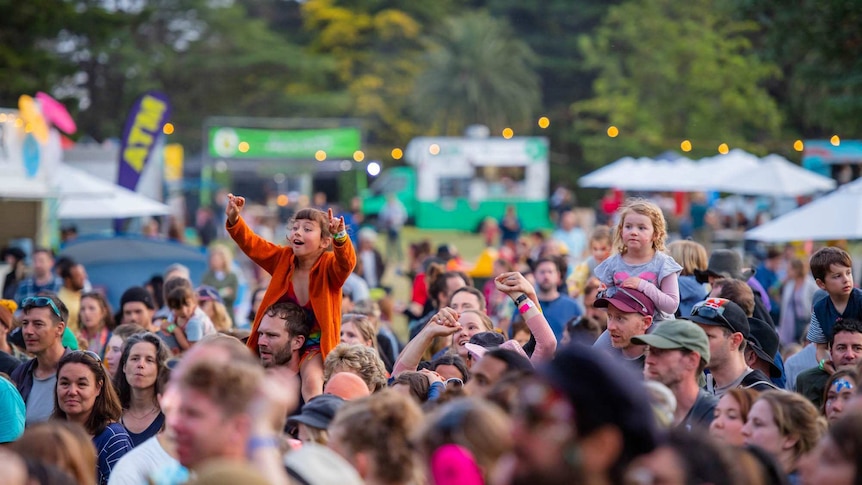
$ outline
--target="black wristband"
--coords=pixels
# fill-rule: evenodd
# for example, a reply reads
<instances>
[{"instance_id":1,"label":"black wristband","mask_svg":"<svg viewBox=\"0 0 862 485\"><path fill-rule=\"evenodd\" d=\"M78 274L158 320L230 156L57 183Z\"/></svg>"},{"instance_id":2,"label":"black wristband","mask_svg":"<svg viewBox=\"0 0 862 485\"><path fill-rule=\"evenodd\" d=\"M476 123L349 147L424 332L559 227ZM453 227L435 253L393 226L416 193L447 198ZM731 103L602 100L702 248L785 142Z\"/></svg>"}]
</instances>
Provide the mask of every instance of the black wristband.
<instances>
[{"instance_id":1,"label":"black wristband","mask_svg":"<svg viewBox=\"0 0 862 485\"><path fill-rule=\"evenodd\" d=\"M516 307L519 307L522 303L528 299L528 297L525 293L521 295L514 300Z\"/></svg>"}]
</instances>

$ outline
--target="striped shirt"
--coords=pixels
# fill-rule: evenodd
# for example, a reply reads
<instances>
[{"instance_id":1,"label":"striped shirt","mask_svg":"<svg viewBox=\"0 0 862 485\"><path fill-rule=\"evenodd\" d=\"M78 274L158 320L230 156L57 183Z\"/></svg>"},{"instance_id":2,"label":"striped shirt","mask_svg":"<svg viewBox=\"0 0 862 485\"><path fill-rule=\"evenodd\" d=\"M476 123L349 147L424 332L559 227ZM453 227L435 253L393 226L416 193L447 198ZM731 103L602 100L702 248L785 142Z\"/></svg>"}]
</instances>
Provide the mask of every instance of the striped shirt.
<instances>
[{"instance_id":1,"label":"striped shirt","mask_svg":"<svg viewBox=\"0 0 862 485\"><path fill-rule=\"evenodd\" d=\"M132 449L132 442L125 428L120 423L111 423L99 434L92 439L97 452L97 470L100 485L107 485L111 471L116 463L128 452Z\"/></svg>"}]
</instances>

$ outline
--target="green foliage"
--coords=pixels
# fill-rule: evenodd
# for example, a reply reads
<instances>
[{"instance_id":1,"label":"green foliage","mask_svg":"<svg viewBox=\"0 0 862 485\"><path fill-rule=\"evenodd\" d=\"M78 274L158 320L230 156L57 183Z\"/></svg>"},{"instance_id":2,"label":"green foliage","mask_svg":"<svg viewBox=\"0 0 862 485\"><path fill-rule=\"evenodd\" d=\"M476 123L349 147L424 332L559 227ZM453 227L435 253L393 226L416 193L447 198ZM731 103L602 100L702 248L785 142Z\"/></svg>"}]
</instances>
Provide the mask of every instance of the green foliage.
<instances>
[{"instance_id":1,"label":"green foliage","mask_svg":"<svg viewBox=\"0 0 862 485\"><path fill-rule=\"evenodd\" d=\"M790 5L781 0L734 0L738 17L754 19L764 27L754 38L759 52L763 57L778 64L784 73L783 78L774 83L771 89L787 118L789 127L796 132L808 137L827 137L839 132L846 137L862 134L862 52L862 2L841 0L801 0Z\"/></svg>"},{"instance_id":2,"label":"green foliage","mask_svg":"<svg viewBox=\"0 0 862 485\"><path fill-rule=\"evenodd\" d=\"M466 126L475 123L487 125L496 134L505 127L523 128L532 122L532 117L541 100L539 80L532 67L536 56L525 43L508 35L510 29L505 23L483 12L479 12L448 19L442 29L433 36L426 62L427 66L417 82L415 98L417 114L432 125L432 131L452 135L460 135Z\"/></svg>"},{"instance_id":3,"label":"green foliage","mask_svg":"<svg viewBox=\"0 0 862 485\"><path fill-rule=\"evenodd\" d=\"M682 139L696 140L693 156L713 154L721 142L755 151L764 151L759 143L778 134L781 118L775 101L762 85L779 74L776 67L757 58L746 35L758 28L754 22L734 20L712 0L694 0L683 4L672 0L633 0L609 10L608 16L594 35L581 39L587 65L599 73L594 85L594 98L573 104L573 108L578 117L577 132L582 135L585 159L592 166L598 166L624 155L649 155L678 147ZM605 130L610 125L618 126L621 134L617 139L608 139Z\"/></svg>"},{"instance_id":4,"label":"green foliage","mask_svg":"<svg viewBox=\"0 0 862 485\"><path fill-rule=\"evenodd\" d=\"M63 28L65 20L74 13L72 3L52 0L30 0L26 1L0 0L0 107L16 107L20 95L25 94L33 95L38 90L49 92L64 76L73 72L74 66L70 63L64 62L56 52L58 35Z\"/></svg>"}]
</instances>

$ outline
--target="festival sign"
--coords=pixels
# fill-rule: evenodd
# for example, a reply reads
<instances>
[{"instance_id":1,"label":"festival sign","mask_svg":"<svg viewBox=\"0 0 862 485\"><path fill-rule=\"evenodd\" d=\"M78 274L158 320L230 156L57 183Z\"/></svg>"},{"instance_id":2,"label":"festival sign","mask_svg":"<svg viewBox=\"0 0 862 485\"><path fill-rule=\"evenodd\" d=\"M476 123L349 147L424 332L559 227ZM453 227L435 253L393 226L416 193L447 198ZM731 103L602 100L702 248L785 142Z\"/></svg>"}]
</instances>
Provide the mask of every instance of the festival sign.
<instances>
[{"instance_id":1,"label":"festival sign","mask_svg":"<svg viewBox=\"0 0 862 485\"><path fill-rule=\"evenodd\" d=\"M134 191L158 138L161 133L170 113L169 101L166 95L155 91L151 91L138 98L129 113L121 141L118 177L118 185Z\"/></svg>"},{"instance_id":2,"label":"festival sign","mask_svg":"<svg viewBox=\"0 0 862 485\"><path fill-rule=\"evenodd\" d=\"M314 159L317 151L322 150L328 159L353 157L354 152L361 149L361 133L358 127L348 127L321 129L289 130L225 127L209 127L209 156L216 158L239 159L284 159L307 160Z\"/></svg>"}]
</instances>

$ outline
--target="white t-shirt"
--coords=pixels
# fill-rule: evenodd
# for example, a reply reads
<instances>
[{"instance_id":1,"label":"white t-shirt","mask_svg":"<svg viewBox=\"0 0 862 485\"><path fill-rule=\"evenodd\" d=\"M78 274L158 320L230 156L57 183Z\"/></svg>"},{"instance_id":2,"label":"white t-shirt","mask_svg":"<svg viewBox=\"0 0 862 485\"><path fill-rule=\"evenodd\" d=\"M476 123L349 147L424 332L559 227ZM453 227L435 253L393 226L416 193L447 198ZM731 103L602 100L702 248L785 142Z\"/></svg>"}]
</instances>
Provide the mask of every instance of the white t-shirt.
<instances>
[{"instance_id":1,"label":"white t-shirt","mask_svg":"<svg viewBox=\"0 0 862 485\"><path fill-rule=\"evenodd\" d=\"M109 478L108 485L138 485L148 483L152 483L156 485L174 485L184 483L189 479L188 470L166 452L158 441L158 437L154 436L125 454L114 467Z\"/></svg>"},{"instance_id":2,"label":"white t-shirt","mask_svg":"<svg viewBox=\"0 0 862 485\"><path fill-rule=\"evenodd\" d=\"M57 380L56 374L52 374L49 378L43 379L33 378L33 384L26 403L26 426L30 426L34 424L46 421L50 419L54 410L54 396L56 380Z\"/></svg>"}]
</instances>

